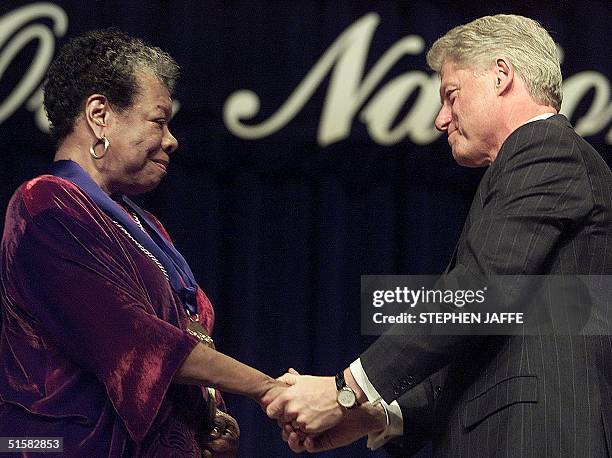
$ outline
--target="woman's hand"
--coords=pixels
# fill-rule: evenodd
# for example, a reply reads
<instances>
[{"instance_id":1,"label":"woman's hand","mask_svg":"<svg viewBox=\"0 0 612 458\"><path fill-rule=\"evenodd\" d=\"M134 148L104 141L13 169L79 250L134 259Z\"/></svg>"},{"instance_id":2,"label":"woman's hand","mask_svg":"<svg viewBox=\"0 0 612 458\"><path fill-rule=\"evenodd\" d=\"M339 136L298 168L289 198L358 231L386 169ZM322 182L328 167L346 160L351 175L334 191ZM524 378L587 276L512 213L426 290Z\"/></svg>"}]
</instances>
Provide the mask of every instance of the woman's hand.
<instances>
[{"instance_id":1,"label":"woman's hand","mask_svg":"<svg viewBox=\"0 0 612 458\"><path fill-rule=\"evenodd\" d=\"M217 410L215 416L212 429L208 434L203 456L209 458L213 457L224 458L235 457L237 453L239 445L240 431L237 421L230 415L220 410Z\"/></svg>"},{"instance_id":2,"label":"woman's hand","mask_svg":"<svg viewBox=\"0 0 612 458\"><path fill-rule=\"evenodd\" d=\"M267 406L276 399L276 397L283 393L287 389L289 385L284 381L271 379L267 381L265 389L259 397L255 399L259 404L263 411L266 412Z\"/></svg>"}]
</instances>

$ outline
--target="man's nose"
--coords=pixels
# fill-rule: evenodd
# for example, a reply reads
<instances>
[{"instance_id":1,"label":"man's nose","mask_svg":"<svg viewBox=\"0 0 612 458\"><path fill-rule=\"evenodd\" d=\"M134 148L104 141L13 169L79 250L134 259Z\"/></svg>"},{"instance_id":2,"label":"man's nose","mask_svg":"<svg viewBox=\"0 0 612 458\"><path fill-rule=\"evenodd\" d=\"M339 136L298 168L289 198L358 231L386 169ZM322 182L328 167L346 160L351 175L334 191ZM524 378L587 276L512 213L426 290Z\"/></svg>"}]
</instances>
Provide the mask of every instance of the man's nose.
<instances>
[{"instance_id":1,"label":"man's nose","mask_svg":"<svg viewBox=\"0 0 612 458\"><path fill-rule=\"evenodd\" d=\"M435 120L435 125L436 129L442 132L447 131L449 125L452 119L451 111L449 107L448 108L445 103L441 108Z\"/></svg>"}]
</instances>

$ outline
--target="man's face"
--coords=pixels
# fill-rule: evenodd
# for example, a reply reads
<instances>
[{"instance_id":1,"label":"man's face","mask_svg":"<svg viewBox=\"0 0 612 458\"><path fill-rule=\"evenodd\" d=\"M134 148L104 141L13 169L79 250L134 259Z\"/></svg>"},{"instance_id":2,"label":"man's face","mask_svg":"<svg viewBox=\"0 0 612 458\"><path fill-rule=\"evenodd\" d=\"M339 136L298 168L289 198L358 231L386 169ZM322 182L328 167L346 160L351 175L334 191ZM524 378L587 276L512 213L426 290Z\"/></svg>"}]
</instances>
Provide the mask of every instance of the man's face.
<instances>
[{"instance_id":1,"label":"man's face","mask_svg":"<svg viewBox=\"0 0 612 458\"><path fill-rule=\"evenodd\" d=\"M452 60L445 60L440 72L441 80L440 92L442 107L436 118L435 123L437 129L447 133L453 156L458 164L469 167L482 167L490 164L497 153L498 149L496 126L499 119L495 86L494 72L490 71L477 72L473 70L460 67Z\"/></svg>"}]
</instances>

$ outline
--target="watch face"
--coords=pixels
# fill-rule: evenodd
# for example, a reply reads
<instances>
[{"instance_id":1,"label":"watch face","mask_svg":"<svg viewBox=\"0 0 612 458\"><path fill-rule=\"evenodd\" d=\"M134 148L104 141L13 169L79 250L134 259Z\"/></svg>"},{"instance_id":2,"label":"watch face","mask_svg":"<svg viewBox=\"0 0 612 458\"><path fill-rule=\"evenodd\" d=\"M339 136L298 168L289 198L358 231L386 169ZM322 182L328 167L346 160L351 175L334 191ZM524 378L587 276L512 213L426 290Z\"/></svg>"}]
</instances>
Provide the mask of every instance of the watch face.
<instances>
[{"instance_id":1,"label":"watch face","mask_svg":"<svg viewBox=\"0 0 612 458\"><path fill-rule=\"evenodd\" d=\"M346 408L350 408L354 406L356 401L356 395L352 390L348 389L343 389L338 392L337 399L338 403L342 406Z\"/></svg>"}]
</instances>

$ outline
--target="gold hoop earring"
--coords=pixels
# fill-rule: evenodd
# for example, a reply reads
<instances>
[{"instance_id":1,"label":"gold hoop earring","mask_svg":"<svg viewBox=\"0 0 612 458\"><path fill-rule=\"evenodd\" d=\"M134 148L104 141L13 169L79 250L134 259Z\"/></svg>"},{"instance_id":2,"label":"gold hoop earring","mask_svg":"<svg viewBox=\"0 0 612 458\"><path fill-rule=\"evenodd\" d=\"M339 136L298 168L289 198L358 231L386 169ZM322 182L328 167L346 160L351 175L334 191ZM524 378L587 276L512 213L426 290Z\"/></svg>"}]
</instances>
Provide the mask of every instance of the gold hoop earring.
<instances>
[{"instance_id":1,"label":"gold hoop earring","mask_svg":"<svg viewBox=\"0 0 612 458\"><path fill-rule=\"evenodd\" d=\"M103 136L99 139L90 147L89 152L92 157L97 160L103 158L106 154L110 144L109 140L104 136ZM96 154L95 149L96 146L101 143L105 144L104 145L103 154L101 155Z\"/></svg>"}]
</instances>

